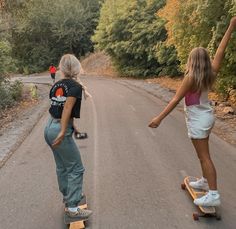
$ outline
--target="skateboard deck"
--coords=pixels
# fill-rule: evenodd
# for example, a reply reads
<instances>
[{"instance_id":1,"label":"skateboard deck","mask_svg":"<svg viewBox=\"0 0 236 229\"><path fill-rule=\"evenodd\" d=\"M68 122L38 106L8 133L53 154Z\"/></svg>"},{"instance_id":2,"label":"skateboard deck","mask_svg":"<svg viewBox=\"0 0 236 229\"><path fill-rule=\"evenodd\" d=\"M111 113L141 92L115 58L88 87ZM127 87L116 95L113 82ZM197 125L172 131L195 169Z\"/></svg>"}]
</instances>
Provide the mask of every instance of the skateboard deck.
<instances>
[{"instance_id":1,"label":"skateboard deck","mask_svg":"<svg viewBox=\"0 0 236 229\"><path fill-rule=\"evenodd\" d=\"M190 194L193 199L194 200L203 196L206 194L206 191L204 190L192 188L189 184L191 182L197 181L198 179L199 178L188 176L184 178L184 182L185 183L181 184L181 188L185 190L186 189ZM199 220L199 217L210 216L215 216L217 220L220 220L221 218L220 214L215 207L211 207L197 206L199 209L201 213L202 214L197 213L193 213L193 219L195 220Z\"/></svg>"},{"instance_id":2,"label":"skateboard deck","mask_svg":"<svg viewBox=\"0 0 236 229\"><path fill-rule=\"evenodd\" d=\"M67 224L69 227L69 229L84 229L85 227L85 220L79 220L81 219L77 220L79 219L69 217L65 212L64 216L64 220L65 224ZM84 195L78 206L80 206L78 207L82 209L86 209L88 208L87 203L86 196Z\"/></svg>"}]
</instances>

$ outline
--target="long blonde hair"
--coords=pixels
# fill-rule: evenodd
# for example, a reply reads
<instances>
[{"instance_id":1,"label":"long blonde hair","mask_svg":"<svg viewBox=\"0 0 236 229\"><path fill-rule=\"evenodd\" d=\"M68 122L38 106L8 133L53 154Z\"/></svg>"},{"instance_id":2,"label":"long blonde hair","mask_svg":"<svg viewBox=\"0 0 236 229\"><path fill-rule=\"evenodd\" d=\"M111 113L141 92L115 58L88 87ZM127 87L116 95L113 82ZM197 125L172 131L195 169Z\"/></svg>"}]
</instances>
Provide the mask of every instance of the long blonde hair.
<instances>
[{"instance_id":1,"label":"long blonde hair","mask_svg":"<svg viewBox=\"0 0 236 229\"><path fill-rule=\"evenodd\" d=\"M216 76L214 72L213 71L210 58L208 53L206 49L202 47L197 47L192 50L189 55L187 63L185 75L192 77L194 81L193 90L199 91L200 92L206 90L211 89L215 81Z\"/></svg>"},{"instance_id":2,"label":"long blonde hair","mask_svg":"<svg viewBox=\"0 0 236 229\"><path fill-rule=\"evenodd\" d=\"M79 76L81 70L81 66L80 62L74 55L70 54L66 54L61 57L61 59L59 65L60 70L61 70L66 78L76 78L77 80L78 74Z\"/></svg>"},{"instance_id":3,"label":"long blonde hair","mask_svg":"<svg viewBox=\"0 0 236 229\"><path fill-rule=\"evenodd\" d=\"M60 69L63 73L66 78L73 78L77 80L78 82L82 87L84 94L85 99L89 97L91 98L92 97L90 93L88 92L87 87L83 84L79 78L79 74L81 73L82 75L84 72L84 70L83 70L79 60L73 55L71 54L67 54L63 55L60 61L59 66Z\"/></svg>"}]
</instances>

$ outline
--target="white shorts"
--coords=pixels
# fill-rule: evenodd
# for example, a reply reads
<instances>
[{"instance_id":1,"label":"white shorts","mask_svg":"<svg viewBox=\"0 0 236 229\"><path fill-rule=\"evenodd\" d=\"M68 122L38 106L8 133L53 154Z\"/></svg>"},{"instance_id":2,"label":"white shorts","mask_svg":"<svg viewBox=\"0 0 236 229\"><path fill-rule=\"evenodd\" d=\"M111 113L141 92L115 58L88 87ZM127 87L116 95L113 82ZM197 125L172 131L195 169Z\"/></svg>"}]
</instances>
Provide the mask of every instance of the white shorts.
<instances>
[{"instance_id":1,"label":"white shorts","mask_svg":"<svg viewBox=\"0 0 236 229\"><path fill-rule=\"evenodd\" d=\"M214 125L215 119L212 108L208 106L190 106L185 108L186 120L186 122L188 133L189 138L194 139L203 139L208 137Z\"/></svg>"}]
</instances>

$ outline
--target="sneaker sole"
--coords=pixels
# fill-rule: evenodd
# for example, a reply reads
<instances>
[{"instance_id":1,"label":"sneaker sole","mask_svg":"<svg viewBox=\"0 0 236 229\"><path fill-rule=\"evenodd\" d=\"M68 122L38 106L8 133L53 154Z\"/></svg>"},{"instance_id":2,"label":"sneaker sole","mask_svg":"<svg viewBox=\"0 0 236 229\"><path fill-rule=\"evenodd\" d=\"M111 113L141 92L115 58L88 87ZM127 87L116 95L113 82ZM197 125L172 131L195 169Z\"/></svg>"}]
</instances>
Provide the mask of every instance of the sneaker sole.
<instances>
[{"instance_id":1,"label":"sneaker sole","mask_svg":"<svg viewBox=\"0 0 236 229\"><path fill-rule=\"evenodd\" d=\"M91 215L86 218L81 218L81 216L70 216L67 214L64 215L64 220L65 224L69 224L77 221L87 221Z\"/></svg>"}]
</instances>

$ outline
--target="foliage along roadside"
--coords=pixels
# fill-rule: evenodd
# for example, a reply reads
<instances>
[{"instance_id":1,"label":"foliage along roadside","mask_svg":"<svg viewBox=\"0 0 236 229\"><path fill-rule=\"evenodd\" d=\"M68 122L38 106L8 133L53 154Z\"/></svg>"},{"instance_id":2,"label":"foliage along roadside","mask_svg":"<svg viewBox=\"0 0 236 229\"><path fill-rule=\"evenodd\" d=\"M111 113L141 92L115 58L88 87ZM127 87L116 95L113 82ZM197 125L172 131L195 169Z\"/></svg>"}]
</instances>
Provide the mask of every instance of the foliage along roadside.
<instances>
[{"instance_id":1,"label":"foliage along roadside","mask_svg":"<svg viewBox=\"0 0 236 229\"><path fill-rule=\"evenodd\" d=\"M198 1L192 0L132 0L128 1L122 0L118 0L114 1L106 0L103 5L98 26L93 39L96 44L97 49L104 50L111 56L115 64L123 75L134 76L160 76L164 75L173 76L177 75L179 71L183 71L188 55L191 49L198 46L202 46L208 49L212 57L213 56L227 26L231 17L236 14L236 2L232 0L202 0ZM236 39L235 33L226 51L225 60L219 77L216 86L217 91L227 97L231 90L236 89L236 56L235 43Z\"/></svg>"},{"instance_id":2,"label":"foliage along roadside","mask_svg":"<svg viewBox=\"0 0 236 229\"><path fill-rule=\"evenodd\" d=\"M232 0L201 0L197 1L191 0L88 0L60 0L56 1L50 0L1 0L0 7L4 6L1 16L0 35L0 54L3 50L4 61L1 67L7 73L11 67L26 74L47 69L50 62L57 63L60 56L66 52L70 52L80 57L94 50L91 38L97 25L93 41L98 49L105 50L112 58L114 64L121 73L127 76L144 77L168 75L172 77L180 74L186 62L187 55L192 48L198 46L203 46L209 49L211 55L213 55L231 17L236 14L236 2ZM236 71L235 34L226 52L226 56L219 79L216 86L217 90L227 96L232 89L236 88Z\"/></svg>"},{"instance_id":3,"label":"foliage along roadside","mask_svg":"<svg viewBox=\"0 0 236 229\"><path fill-rule=\"evenodd\" d=\"M99 24L93 39L96 44L97 49L103 50L111 56L115 65L122 74L126 76L134 76L143 77L152 75L156 76L166 75L175 76L179 74L178 67L177 53L173 45L170 46L163 44L167 37L167 33L165 27L164 28L165 23L161 18L156 15L156 12L164 6L165 1L158 0L146 1L142 1L132 0L128 1L120 0L112 1L106 0L101 9Z\"/></svg>"},{"instance_id":4,"label":"foliage along roadside","mask_svg":"<svg viewBox=\"0 0 236 229\"><path fill-rule=\"evenodd\" d=\"M51 63L57 64L61 56L65 53L72 53L79 57L93 51L93 45L90 38L96 28L100 5L99 0L56 0L39 0L35 1L31 0L19 0L15 1L11 0L5 0L4 15L7 15L9 28L8 32L10 36L10 40L12 51L12 55L17 61L18 72L27 74L46 70Z\"/></svg>"},{"instance_id":5,"label":"foliage along roadside","mask_svg":"<svg viewBox=\"0 0 236 229\"><path fill-rule=\"evenodd\" d=\"M18 82L11 82L7 79L7 75L12 72L17 72L27 74L38 72L46 70L51 63L57 64L62 54L67 53L73 53L79 57L93 51L93 45L90 38L96 27L99 14L100 0L59 0L55 1L51 0L1 0L0 3L0 82L0 95L2 99L0 102L0 108L1 110L14 105L17 100L21 97L22 85Z\"/></svg>"},{"instance_id":6,"label":"foliage along roadside","mask_svg":"<svg viewBox=\"0 0 236 229\"><path fill-rule=\"evenodd\" d=\"M236 16L236 1L230 0L202 0L198 1L190 0L167 0L165 7L161 9L158 13L159 16L165 18L167 22L166 26L168 33L168 38L166 42L169 44L173 44L176 48L178 53L178 57L181 63L182 69L192 48L199 46L207 48L211 56L213 57L232 16ZM216 84L216 90L220 93L228 97L231 90L236 89L236 37L236 33L234 33L226 51L225 59Z\"/></svg>"}]
</instances>

